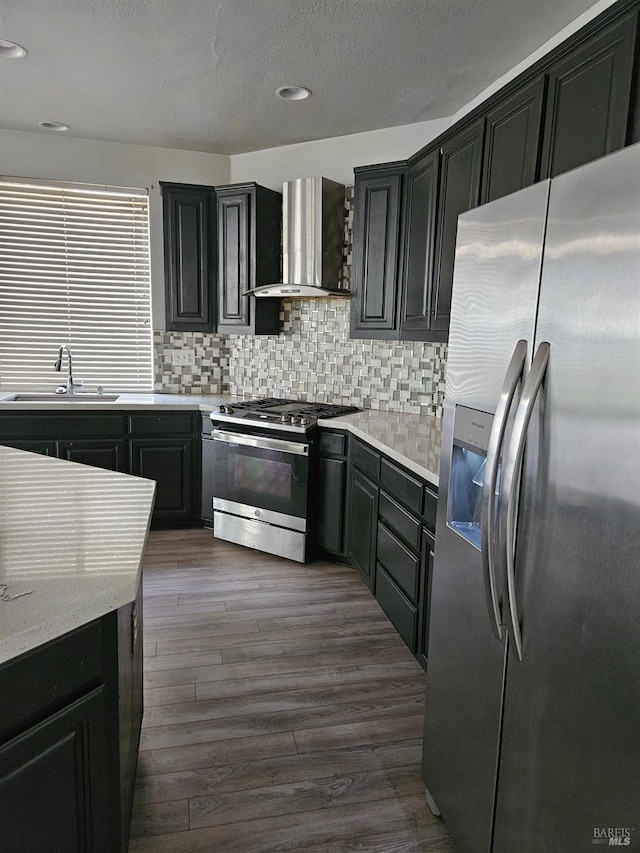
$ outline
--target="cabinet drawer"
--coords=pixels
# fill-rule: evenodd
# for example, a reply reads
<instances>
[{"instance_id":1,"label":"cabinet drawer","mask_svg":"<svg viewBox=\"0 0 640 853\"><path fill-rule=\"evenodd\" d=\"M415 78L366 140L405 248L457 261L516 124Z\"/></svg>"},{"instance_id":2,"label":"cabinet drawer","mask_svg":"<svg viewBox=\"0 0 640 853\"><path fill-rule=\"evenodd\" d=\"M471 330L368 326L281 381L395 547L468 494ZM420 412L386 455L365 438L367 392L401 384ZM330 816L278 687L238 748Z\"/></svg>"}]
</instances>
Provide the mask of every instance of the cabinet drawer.
<instances>
[{"instance_id":1,"label":"cabinet drawer","mask_svg":"<svg viewBox=\"0 0 640 853\"><path fill-rule=\"evenodd\" d=\"M424 495L424 502L423 515L426 527L430 532L435 534L437 509L437 503L438 499L436 494L425 486Z\"/></svg>"},{"instance_id":2,"label":"cabinet drawer","mask_svg":"<svg viewBox=\"0 0 640 853\"><path fill-rule=\"evenodd\" d=\"M142 414L129 416L129 434L134 435L144 435L151 436L155 435L190 434L193 428L193 415L189 413L155 415Z\"/></svg>"},{"instance_id":3,"label":"cabinet drawer","mask_svg":"<svg viewBox=\"0 0 640 853\"><path fill-rule=\"evenodd\" d=\"M412 516L398 504L390 498L382 491L379 500L379 516L384 521L386 526L402 539L407 544L418 552L420 545L420 533L421 525L419 521Z\"/></svg>"},{"instance_id":4,"label":"cabinet drawer","mask_svg":"<svg viewBox=\"0 0 640 853\"><path fill-rule=\"evenodd\" d=\"M342 433L323 431L320 434L319 444L320 454L323 456L331 455L332 456L346 456L346 436Z\"/></svg>"},{"instance_id":5,"label":"cabinet drawer","mask_svg":"<svg viewBox=\"0 0 640 853\"><path fill-rule=\"evenodd\" d=\"M416 607L411 604L393 581L379 563L377 568L376 599L400 635L412 652L416 651L416 639L418 615Z\"/></svg>"},{"instance_id":6,"label":"cabinet drawer","mask_svg":"<svg viewBox=\"0 0 640 853\"><path fill-rule=\"evenodd\" d=\"M393 497L418 514L422 512L423 483L385 460L382 460L381 471L381 485Z\"/></svg>"},{"instance_id":7,"label":"cabinet drawer","mask_svg":"<svg viewBox=\"0 0 640 853\"><path fill-rule=\"evenodd\" d=\"M69 438L80 437L85 438L100 437L121 437L125 435L125 415L99 413L89 414L49 412L45 415L19 414L0 414L0 436L43 439L54 438Z\"/></svg>"},{"instance_id":8,"label":"cabinet drawer","mask_svg":"<svg viewBox=\"0 0 640 853\"><path fill-rule=\"evenodd\" d=\"M383 524L378 523L377 542L377 556L378 560L393 579L413 603L417 601L419 580L419 559L408 550Z\"/></svg>"},{"instance_id":9,"label":"cabinet drawer","mask_svg":"<svg viewBox=\"0 0 640 853\"><path fill-rule=\"evenodd\" d=\"M350 451L351 457L351 464L360 470L376 482L380 479L380 455L375 451L370 449L359 441L352 439Z\"/></svg>"}]
</instances>

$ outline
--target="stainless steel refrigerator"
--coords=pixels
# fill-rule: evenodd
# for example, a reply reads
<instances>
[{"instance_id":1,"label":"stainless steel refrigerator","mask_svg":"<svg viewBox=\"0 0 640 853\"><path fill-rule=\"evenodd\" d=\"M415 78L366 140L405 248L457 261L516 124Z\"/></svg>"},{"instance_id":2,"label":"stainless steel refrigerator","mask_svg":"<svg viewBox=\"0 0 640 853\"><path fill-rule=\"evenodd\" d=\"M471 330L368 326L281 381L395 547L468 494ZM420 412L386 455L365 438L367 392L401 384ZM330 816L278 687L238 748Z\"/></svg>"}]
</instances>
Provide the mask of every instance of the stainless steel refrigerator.
<instances>
[{"instance_id":1,"label":"stainless steel refrigerator","mask_svg":"<svg viewBox=\"0 0 640 853\"><path fill-rule=\"evenodd\" d=\"M439 809L461 851L507 853L575 853L602 844L640 848L640 144L467 213L459 218L448 357L426 694L423 767L428 802Z\"/></svg>"}]
</instances>

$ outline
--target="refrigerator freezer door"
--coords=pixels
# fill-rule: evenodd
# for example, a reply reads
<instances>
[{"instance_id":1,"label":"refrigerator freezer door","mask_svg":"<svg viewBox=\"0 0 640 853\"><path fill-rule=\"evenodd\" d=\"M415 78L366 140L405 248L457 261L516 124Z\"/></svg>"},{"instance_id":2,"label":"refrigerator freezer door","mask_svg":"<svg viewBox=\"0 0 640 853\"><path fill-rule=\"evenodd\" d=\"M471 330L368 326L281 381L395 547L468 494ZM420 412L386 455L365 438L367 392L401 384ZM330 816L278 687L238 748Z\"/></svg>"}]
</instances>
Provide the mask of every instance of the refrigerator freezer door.
<instances>
[{"instance_id":1,"label":"refrigerator freezer door","mask_svg":"<svg viewBox=\"0 0 640 853\"><path fill-rule=\"evenodd\" d=\"M529 432L516 543L516 587L523 642L523 662L510 653L507 672L494 851L588 851L601 832L616 829L635 846L640 828L640 620L637 615L640 596L640 146L636 145L558 178L552 182L536 340L550 342L549 362L539 405Z\"/></svg>"},{"instance_id":2,"label":"refrigerator freezer door","mask_svg":"<svg viewBox=\"0 0 640 853\"><path fill-rule=\"evenodd\" d=\"M544 182L465 214L459 218L448 356L435 559L432 587L422 778L461 850L479 853L490 849L506 645L494 636L487 606L480 550L447 526L454 422L457 405L494 415L509 364L519 340L533 342L549 182Z\"/></svg>"}]
</instances>

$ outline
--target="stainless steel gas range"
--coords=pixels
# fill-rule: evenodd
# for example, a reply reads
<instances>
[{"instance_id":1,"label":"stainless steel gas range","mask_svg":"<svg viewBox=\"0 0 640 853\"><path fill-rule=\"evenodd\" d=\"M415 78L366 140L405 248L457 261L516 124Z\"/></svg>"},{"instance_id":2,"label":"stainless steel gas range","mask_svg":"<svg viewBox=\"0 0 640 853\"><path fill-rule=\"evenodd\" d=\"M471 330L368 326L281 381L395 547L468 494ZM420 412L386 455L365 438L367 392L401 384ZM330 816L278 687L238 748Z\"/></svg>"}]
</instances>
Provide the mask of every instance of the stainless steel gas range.
<instances>
[{"instance_id":1,"label":"stainless steel gas range","mask_svg":"<svg viewBox=\"0 0 640 853\"><path fill-rule=\"evenodd\" d=\"M219 411L211 413L214 467L214 535L218 538L301 562L309 562L315 559L317 547L317 530L315 506L317 491L317 421L359 411L356 407L273 398L264 398L219 406Z\"/></svg>"}]
</instances>

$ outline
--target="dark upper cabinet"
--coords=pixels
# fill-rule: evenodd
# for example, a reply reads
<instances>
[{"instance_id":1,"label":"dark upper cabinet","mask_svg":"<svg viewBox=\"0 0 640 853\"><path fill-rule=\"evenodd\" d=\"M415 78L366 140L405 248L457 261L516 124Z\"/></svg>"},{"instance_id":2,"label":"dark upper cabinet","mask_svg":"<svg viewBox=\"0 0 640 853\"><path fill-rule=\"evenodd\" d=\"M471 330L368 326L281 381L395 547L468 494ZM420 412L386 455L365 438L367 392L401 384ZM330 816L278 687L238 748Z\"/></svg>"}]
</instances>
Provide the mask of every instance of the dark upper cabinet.
<instances>
[{"instance_id":1,"label":"dark upper cabinet","mask_svg":"<svg viewBox=\"0 0 640 853\"><path fill-rule=\"evenodd\" d=\"M540 143L545 77L541 76L531 83L519 89L489 110L486 117L486 132L482 176L481 203L489 202L533 184L536 180Z\"/></svg>"},{"instance_id":2,"label":"dark upper cabinet","mask_svg":"<svg viewBox=\"0 0 640 853\"><path fill-rule=\"evenodd\" d=\"M218 267L218 330L231 333L256 334L278 334L280 299L246 296L247 291L261 285L277 283L280 278L281 215L282 199L281 194L253 183L216 187Z\"/></svg>"},{"instance_id":3,"label":"dark upper cabinet","mask_svg":"<svg viewBox=\"0 0 640 853\"><path fill-rule=\"evenodd\" d=\"M407 169L405 162L355 169L351 318L351 338L394 339L398 337L398 319L397 315L400 251L402 192Z\"/></svg>"},{"instance_id":4,"label":"dark upper cabinet","mask_svg":"<svg viewBox=\"0 0 640 853\"><path fill-rule=\"evenodd\" d=\"M429 308L430 340L447 340L448 333L458 215L475 207L479 202L484 130L485 122L482 118L447 139L441 147L441 159L438 215L436 229L436 264L431 293L431 302Z\"/></svg>"},{"instance_id":5,"label":"dark upper cabinet","mask_svg":"<svg viewBox=\"0 0 640 853\"><path fill-rule=\"evenodd\" d=\"M631 90L638 15L637 10L602 29L563 58L551 66L548 72L548 92L540 178L552 177L577 167L621 148L626 144L631 102Z\"/></svg>"},{"instance_id":6,"label":"dark upper cabinet","mask_svg":"<svg viewBox=\"0 0 640 853\"><path fill-rule=\"evenodd\" d=\"M413 162L409 163L405 204L404 237L405 242L401 302L400 337L405 340L429 340L431 289L433 277L439 167L439 148L422 155Z\"/></svg>"},{"instance_id":7,"label":"dark upper cabinet","mask_svg":"<svg viewBox=\"0 0 640 853\"><path fill-rule=\"evenodd\" d=\"M215 200L213 187L160 182L163 205L165 276L165 303L166 329L172 331L213 331L215 327L215 302L213 296L215 292Z\"/></svg>"}]
</instances>

